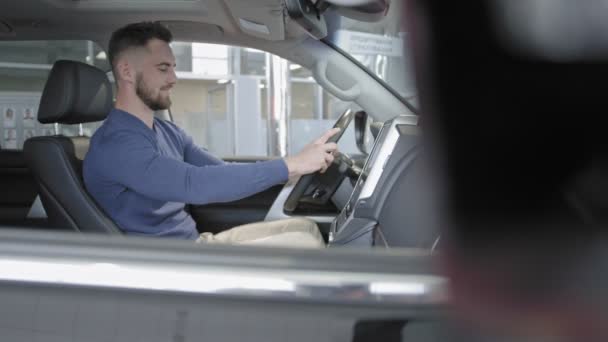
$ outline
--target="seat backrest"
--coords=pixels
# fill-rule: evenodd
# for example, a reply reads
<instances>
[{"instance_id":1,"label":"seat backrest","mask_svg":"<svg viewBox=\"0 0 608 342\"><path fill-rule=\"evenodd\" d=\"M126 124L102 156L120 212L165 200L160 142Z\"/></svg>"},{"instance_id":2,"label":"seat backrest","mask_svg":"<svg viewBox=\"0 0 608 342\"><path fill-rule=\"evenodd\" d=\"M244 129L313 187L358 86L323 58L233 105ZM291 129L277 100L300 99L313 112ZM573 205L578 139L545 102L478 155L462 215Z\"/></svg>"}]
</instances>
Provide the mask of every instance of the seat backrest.
<instances>
[{"instance_id":1,"label":"seat backrest","mask_svg":"<svg viewBox=\"0 0 608 342\"><path fill-rule=\"evenodd\" d=\"M121 231L95 202L86 191L82 179L82 160L77 155L84 155L89 145L89 139L85 137L70 138L62 136L54 136L50 137L35 137L26 141L25 151L28 164L35 176L39 189L41 199L48 216L49 221L53 226L87 232L98 232L117 233ZM82 151L77 154L76 150Z\"/></svg>"},{"instance_id":2,"label":"seat backrest","mask_svg":"<svg viewBox=\"0 0 608 342\"><path fill-rule=\"evenodd\" d=\"M55 226L84 232L119 233L120 229L104 212L86 191L82 178L82 161L89 147L89 139L85 137L70 138L62 136L34 137L25 141L24 150L27 163L37 182L41 199L51 224ZM59 61L54 64L42 94L38 119L43 124L53 123L76 124L103 120L111 110L112 102L112 92L111 85L105 73L101 70L83 63L71 61Z\"/></svg>"}]
</instances>

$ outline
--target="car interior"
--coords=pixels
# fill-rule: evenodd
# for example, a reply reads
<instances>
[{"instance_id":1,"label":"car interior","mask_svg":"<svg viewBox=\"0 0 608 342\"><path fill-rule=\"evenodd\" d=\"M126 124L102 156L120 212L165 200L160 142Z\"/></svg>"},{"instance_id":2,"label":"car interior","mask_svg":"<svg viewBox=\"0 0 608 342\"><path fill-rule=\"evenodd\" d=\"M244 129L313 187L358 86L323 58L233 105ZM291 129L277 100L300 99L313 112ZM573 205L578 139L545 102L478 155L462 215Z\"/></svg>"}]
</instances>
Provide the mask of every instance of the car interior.
<instances>
[{"instance_id":1,"label":"car interior","mask_svg":"<svg viewBox=\"0 0 608 342\"><path fill-rule=\"evenodd\" d=\"M203 228L218 231L240 223L304 215L319 223L331 247L420 247L432 251L448 239L440 263L450 282L449 309L455 324L441 341L606 340L605 242L607 214L605 80L608 39L602 2L483 0L465 2L407 0L410 12L406 30L417 49L414 58L420 82L420 103L424 106L424 121L415 109L323 38L335 14L374 22L389 1L352 1L357 7L346 7L347 0L319 1L262 0L148 1L32 0L0 3L0 40L89 39L104 47L112 29L133 21L158 20L168 25L179 39L246 46L271 52L312 69L316 81L337 97L353 100L361 109L345 110L334 125L342 127L353 124L360 136L369 128L375 144L369 149L358 143L360 155L344 155L326 174L305 177L240 201L192 207L189 210ZM275 275L273 286L290 286L285 282L295 269L307 271L306 296L318 291L322 299L312 302L292 297L298 308L281 306L288 290L243 305L243 297L205 300L187 292L171 302L161 295L168 288L150 286L157 291L153 297L169 309L152 311L150 292L138 293L128 277L120 278L118 296L95 288L89 296L85 285L99 285L77 279L70 287L55 280L71 277L88 268L90 259L107 281L107 274L120 274L121 269L108 264L107 244L93 239L76 244L81 268L65 266L67 243L47 236L33 244L17 235L0 242L14 256L26 250L41 259L14 259L33 269L31 261L52 257L56 263L33 264L53 267L39 272L51 280L46 290L60 299L45 308L51 317L68 296L58 296L62 287L97 309L110 300L139 305L120 319L161 316L178 327L165 330L187 332L189 322L211 321L222 333L235 331L233 322L259 319L279 326L277 317L292 319L304 340L349 340L337 338L309 338L322 325L306 319L309 313L327 324L352 328L349 319L378 318L380 322L360 320L353 341L395 341L439 340L433 333L441 330L432 324L419 336L408 336L401 328L410 323L438 316L424 304L446 304L448 296L433 297L436 301L397 302L399 291L411 294L425 293L408 276L430 274L428 254L410 257L392 252L358 255L351 249L314 254L286 250L279 261L272 250L197 248L196 254L174 244L144 244L137 239L119 239L116 257L140 266L163 265L167 280L189 285L171 271L187 264L210 278L195 278L197 289L216 286L211 277L222 277L218 269L247 270L243 265ZM120 233L83 189L79 170L88 139L61 136L30 138L24 151L0 150L0 225L109 234ZM56 63L43 95L39 118L57 124L102 120L108 103L107 81L103 72L83 63ZM355 286L338 278L335 292L320 286L319 275L339 264L343 275L356 269L376 277L374 270L389 266L389 275L399 277L400 283L381 278L377 286ZM35 297L41 289L26 282L38 280L13 271L23 283L10 283L19 289L6 292L20 295L21 287L30 292L11 303L29 303L32 312L40 306ZM432 204L436 193L426 177L440 172L445 209ZM163 336L164 340L204 335L200 331ZM225 280L225 298L235 290L233 273ZM370 293L378 301L367 307L357 300ZM336 297L355 302L352 312L339 305ZM425 138L436 145L421 143L420 125L425 125ZM87 92L77 92L74 85L85 80ZM213 311L210 316L196 316L202 306ZM231 157L227 161L254 162L258 159ZM428 227L443 226L446 237ZM441 167L429 170L426 158ZM52 271L64 271L67 277L59 278ZM255 329L246 337L257 341ZM399 8L403 2L392 1L392 8ZM441 215L444 222L427 222ZM85 327L104 325L103 319ZM255 293L256 287L245 287L247 293ZM425 264L407 265L424 258Z\"/></svg>"},{"instance_id":2,"label":"car interior","mask_svg":"<svg viewBox=\"0 0 608 342\"><path fill-rule=\"evenodd\" d=\"M244 46L270 52L310 69L315 80L335 97L356 103L362 110L347 109L334 124L344 130L353 125L361 154L340 154L327 172L305 176L293 184L273 187L263 192L235 202L188 207L192 216L205 231L217 232L240 224L296 216L306 216L316 221L330 246L376 246L386 248L393 246L435 249L440 235L431 229L426 215L433 193L427 183L415 107L323 38L327 33L326 17L341 16L372 22L386 15L390 2L366 0L356 6L343 4L339 1L272 0L250 1L241 0L173 1L146 2L132 1L109 2L94 0L33 0L20 2L3 2L0 6L0 40L58 40L85 39L95 42L105 49L112 31L126 24L139 21L159 21L170 29L177 40ZM81 164L88 148L88 137L82 136L70 137L56 135L31 138L25 141L23 151L0 150L0 183L8 185L2 187L0 223L32 228L120 234L120 230L87 193L82 183ZM77 61L56 61L53 66L40 97L38 122L50 125L76 125L102 121L112 107L112 87L106 71ZM373 135L373 146L369 151L363 148L363 136ZM253 163L256 159L233 157L228 161ZM398 3L389 8L399 12L402 6ZM47 213L42 215L30 215L34 211Z\"/></svg>"}]
</instances>

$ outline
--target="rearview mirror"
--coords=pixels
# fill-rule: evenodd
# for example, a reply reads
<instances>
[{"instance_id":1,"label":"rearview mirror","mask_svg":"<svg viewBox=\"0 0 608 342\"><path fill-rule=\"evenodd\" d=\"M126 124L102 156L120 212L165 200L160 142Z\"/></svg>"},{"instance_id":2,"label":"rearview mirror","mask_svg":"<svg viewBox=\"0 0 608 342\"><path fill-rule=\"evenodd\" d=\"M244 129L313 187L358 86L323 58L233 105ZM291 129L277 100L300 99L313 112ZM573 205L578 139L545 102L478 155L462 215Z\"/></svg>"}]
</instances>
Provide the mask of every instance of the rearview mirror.
<instances>
[{"instance_id":1,"label":"rearview mirror","mask_svg":"<svg viewBox=\"0 0 608 342\"><path fill-rule=\"evenodd\" d=\"M304 29L309 35L315 39L321 39L327 36L327 25L324 18L321 14L325 8L319 7L321 0L316 4L311 1L313 0L286 0L285 3L288 15Z\"/></svg>"},{"instance_id":2,"label":"rearview mirror","mask_svg":"<svg viewBox=\"0 0 608 342\"><path fill-rule=\"evenodd\" d=\"M334 9L339 15L360 21L373 22L382 20L387 14L390 7L390 0L319 0L315 1L311 0L285 0L285 4L288 16L307 32L313 39L322 39L327 36L327 24L323 15L326 10L330 8Z\"/></svg>"}]
</instances>

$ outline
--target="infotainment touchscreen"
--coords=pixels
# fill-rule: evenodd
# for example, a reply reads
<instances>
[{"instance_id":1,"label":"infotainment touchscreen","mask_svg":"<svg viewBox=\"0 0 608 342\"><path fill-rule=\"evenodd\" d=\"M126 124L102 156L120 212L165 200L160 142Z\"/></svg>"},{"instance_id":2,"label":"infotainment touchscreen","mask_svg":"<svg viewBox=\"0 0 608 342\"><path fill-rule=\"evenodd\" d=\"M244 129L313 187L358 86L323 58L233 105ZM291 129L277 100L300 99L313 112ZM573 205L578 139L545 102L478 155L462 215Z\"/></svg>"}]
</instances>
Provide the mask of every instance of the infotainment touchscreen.
<instances>
[{"instance_id":1,"label":"infotainment touchscreen","mask_svg":"<svg viewBox=\"0 0 608 342\"><path fill-rule=\"evenodd\" d=\"M392 153L400 136L407 135L419 135L419 130L416 125L411 122L404 117L398 117L394 119L387 121L383 126L368 158L365 164L362 172L356 184L352 194L345 209L347 216L354 205L357 200L370 197L374 191L382 173L384 166Z\"/></svg>"},{"instance_id":2,"label":"infotainment touchscreen","mask_svg":"<svg viewBox=\"0 0 608 342\"><path fill-rule=\"evenodd\" d=\"M376 204L374 196L377 192L387 165L395 166L388 161L401 158L411 149L404 147L411 145L410 141L418 141L418 139L403 139L407 136L419 135L418 118L412 115L401 115L385 123L380 131L360 176L346 205L333 222L330 231L330 242L340 244L347 243L357 236L364 236L356 234L367 234L374 225L377 219L372 210Z\"/></svg>"},{"instance_id":3,"label":"infotainment touchscreen","mask_svg":"<svg viewBox=\"0 0 608 342\"><path fill-rule=\"evenodd\" d=\"M382 146L385 140L392 122L392 120L385 123L382 128L373 146L369 156L363 168L363 170L355 186L355 188L349 200L348 204L345 208L347 216L349 213L350 209L354 207L354 202L359 198L364 185L376 160L377 159Z\"/></svg>"}]
</instances>

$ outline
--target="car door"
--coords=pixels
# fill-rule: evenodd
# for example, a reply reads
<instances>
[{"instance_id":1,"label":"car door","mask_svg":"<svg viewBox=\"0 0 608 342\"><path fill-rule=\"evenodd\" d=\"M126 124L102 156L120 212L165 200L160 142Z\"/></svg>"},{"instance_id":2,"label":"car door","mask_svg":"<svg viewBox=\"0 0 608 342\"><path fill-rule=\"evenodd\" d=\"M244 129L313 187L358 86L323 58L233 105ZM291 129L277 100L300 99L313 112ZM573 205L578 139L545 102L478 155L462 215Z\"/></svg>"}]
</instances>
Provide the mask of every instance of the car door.
<instances>
[{"instance_id":1,"label":"car door","mask_svg":"<svg viewBox=\"0 0 608 342\"><path fill-rule=\"evenodd\" d=\"M430 255L413 251L327 250L295 250L208 245L196 245L191 242L117 237L27 234L23 232L2 231L0 235L0 261L3 271L0 275L0 335L5 342L28 341L198 341L431 341L441 335L446 280L431 269L432 259Z\"/></svg>"}]
</instances>

